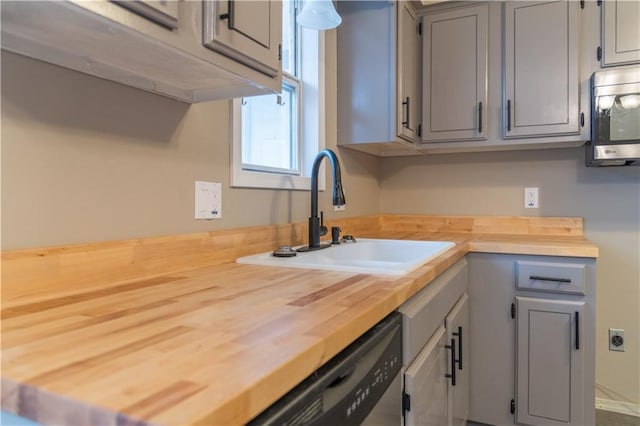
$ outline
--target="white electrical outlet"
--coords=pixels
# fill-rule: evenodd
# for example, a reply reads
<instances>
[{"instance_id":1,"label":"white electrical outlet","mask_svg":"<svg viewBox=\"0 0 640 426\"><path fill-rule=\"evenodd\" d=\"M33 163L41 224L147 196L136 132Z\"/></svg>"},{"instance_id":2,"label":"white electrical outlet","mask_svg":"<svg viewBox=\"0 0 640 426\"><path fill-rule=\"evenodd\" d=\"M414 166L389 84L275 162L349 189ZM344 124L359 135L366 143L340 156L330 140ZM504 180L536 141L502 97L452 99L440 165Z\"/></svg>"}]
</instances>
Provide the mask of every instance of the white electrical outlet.
<instances>
[{"instance_id":1,"label":"white electrical outlet","mask_svg":"<svg viewBox=\"0 0 640 426\"><path fill-rule=\"evenodd\" d=\"M339 206L334 206L334 211L345 211L346 209L346 205L343 205Z\"/></svg>"},{"instance_id":2,"label":"white electrical outlet","mask_svg":"<svg viewBox=\"0 0 640 426\"><path fill-rule=\"evenodd\" d=\"M539 192L539 188L535 187L529 187L524 189L524 194L525 208L539 208L539 198L538 200Z\"/></svg>"}]
</instances>

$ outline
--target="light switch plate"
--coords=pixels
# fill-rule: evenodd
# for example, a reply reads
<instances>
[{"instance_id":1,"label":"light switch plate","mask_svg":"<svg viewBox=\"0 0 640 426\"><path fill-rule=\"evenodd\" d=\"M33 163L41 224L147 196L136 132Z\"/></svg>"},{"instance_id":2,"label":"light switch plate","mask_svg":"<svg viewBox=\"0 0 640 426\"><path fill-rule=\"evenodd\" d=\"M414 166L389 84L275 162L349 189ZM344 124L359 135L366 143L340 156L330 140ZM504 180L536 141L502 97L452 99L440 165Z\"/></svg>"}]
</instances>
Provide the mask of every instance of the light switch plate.
<instances>
[{"instance_id":1,"label":"light switch plate","mask_svg":"<svg viewBox=\"0 0 640 426\"><path fill-rule=\"evenodd\" d=\"M222 217L221 213L221 184L216 182L195 181L195 219L218 219Z\"/></svg>"}]
</instances>

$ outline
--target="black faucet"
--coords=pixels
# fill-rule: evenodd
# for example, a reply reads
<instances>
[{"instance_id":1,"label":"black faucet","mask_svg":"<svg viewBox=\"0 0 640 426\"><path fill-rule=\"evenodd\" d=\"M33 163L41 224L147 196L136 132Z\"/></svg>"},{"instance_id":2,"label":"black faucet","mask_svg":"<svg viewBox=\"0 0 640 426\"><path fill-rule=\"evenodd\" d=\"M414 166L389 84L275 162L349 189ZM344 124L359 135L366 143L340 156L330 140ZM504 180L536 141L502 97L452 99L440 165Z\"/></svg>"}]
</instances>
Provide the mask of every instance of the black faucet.
<instances>
[{"instance_id":1,"label":"black faucet","mask_svg":"<svg viewBox=\"0 0 640 426\"><path fill-rule=\"evenodd\" d=\"M310 251L325 248L330 246L330 244L320 244L321 229L325 231L321 234L325 235L327 231L318 215L318 175L321 162L326 156L329 160L333 170L333 206L341 206L345 204L345 198L342 187L340 169L339 163L336 155L331 149L323 149L318 153L313 162L311 178L311 215L309 218L309 224L308 228L309 242L308 246L299 248L298 251Z\"/></svg>"}]
</instances>

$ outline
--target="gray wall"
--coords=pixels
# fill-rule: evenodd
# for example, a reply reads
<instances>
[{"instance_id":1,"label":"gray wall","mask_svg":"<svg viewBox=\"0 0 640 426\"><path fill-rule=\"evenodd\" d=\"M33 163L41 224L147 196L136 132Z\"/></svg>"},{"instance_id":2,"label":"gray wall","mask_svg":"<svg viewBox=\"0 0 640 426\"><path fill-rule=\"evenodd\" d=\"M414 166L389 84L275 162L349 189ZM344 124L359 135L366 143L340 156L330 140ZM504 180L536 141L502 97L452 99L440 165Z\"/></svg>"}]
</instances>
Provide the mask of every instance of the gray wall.
<instances>
[{"instance_id":1,"label":"gray wall","mask_svg":"<svg viewBox=\"0 0 640 426\"><path fill-rule=\"evenodd\" d=\"M381 213L399 213L473 215L555 216L579 216L584 218L586 234L601 250L597 265L597 398L640 404L640 362L638 342L640 333L640 168L585 168L584 163L584 148L441 155L428 157L383 159L380 164ZM626 353L608 351L608 328L624 328L626 338ZM524 209L524 187L540 187L540 209Z\"/></svg>"}]
</instances>

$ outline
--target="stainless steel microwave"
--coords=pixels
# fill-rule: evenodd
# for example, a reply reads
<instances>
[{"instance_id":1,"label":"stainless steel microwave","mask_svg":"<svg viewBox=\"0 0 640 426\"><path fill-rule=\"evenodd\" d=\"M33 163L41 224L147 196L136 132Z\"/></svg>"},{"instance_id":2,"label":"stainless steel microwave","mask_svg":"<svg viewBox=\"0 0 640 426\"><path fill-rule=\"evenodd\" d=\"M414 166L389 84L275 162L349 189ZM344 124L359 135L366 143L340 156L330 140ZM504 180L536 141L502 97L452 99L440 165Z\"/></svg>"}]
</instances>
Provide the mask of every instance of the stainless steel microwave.
<instances>
[{"instance_id":1,"label":"stainless steel microwave","mask_svg":"<svg viewBox=\"0 0 640 426\"><path fill-rule=\"evenodd\" d=\"M595 72L591 78L592 102L592 117L591 140L587 147L586 166L609 166L640 165L640 66L615 69Z\"/></svg>"}]
</instances>

